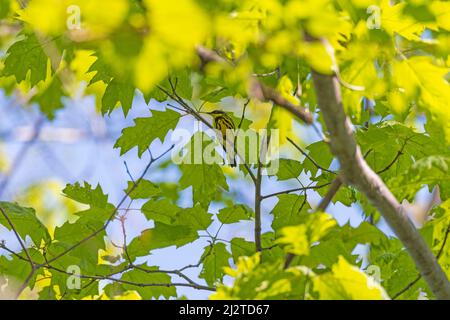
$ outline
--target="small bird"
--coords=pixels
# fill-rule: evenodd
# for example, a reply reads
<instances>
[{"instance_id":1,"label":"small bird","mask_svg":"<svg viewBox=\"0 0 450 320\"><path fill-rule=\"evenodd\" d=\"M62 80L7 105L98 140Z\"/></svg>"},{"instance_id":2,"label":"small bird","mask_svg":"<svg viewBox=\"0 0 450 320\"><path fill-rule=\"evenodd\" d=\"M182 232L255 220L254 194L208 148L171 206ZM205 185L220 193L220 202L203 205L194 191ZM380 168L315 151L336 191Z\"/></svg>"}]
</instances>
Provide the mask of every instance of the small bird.
<instances>
[{"instance_id":1,"label":"small bird","mask_svg":"<svg viewBox=\"0 0 450 320\"><path fill-rule=\"evenodd\" d=\"M226 137L227 131L228 129L233 130L235 130L235 125L233 120L226 112L220 110L216 110L207 113L213 117L213 120L214 128L220 131L222 135L223 143L222 145L225 152L227 152L226 145L231 142L229 142ZM235 160L234 155L227 158L229 158L229 162L231 167L236 167L236 162ZM234 146L232 146L232 149L234 149Z\"/></svg>"}]
</instances>

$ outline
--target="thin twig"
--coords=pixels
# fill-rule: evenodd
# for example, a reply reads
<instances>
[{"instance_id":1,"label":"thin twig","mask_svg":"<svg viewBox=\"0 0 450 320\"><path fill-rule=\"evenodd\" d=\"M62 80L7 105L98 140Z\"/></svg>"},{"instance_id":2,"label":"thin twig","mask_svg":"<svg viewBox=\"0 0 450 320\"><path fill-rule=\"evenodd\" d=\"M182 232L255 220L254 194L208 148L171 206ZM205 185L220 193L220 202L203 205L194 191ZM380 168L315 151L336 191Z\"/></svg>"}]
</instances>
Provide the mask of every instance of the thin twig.
<instances>
[{"instance_id":1,"label":"thin twig","mask_svg":"<svg viewBox=\"0 0 450 320\"><path fill-rule=\"evenodd\" d=\"M315 190L323 188L328 186L332 183L326 183L324 184L315 186L311 186L296 188L291 189L277 192L271 194L265 195L260 198L265 199L273 197L284 194L287 194L300 191L313 190Z\"/></svg>"},{"instance_id":2,"label":"thin twig","mask_svg":"<svg viewBox=\"0 0 450 320\"><path fill-rule=\"evenodd\" d=\"M239 128L240 130L243 123L243 121L245 118L246 111L247 107L249 104L251 100L249 98L244 105L242 115L238 126L238 130Z\"/></svg>"},{"instance_id":3,"label":"thin twig","mask_svg":"<svg viewBox=\"0 0 450 320\"><path fill-rule=\"evenodd\" d=\"M89 236L88 236L59 254L49 260L49 264L50 263L60 258L79 246L84 243L93 238L100 233L105 230L112 220L116 214L118 210L129 196L137 187L143 179L152 165L171 151L174 147L174 145L156 158L152 157L148 164L135 184L131 187L118 204L113 211L105 224L99 229Z\"/></svg>"},{"instance_id":4,"label":"thin twig","mask_svg":"<svg viewBox=\"0 0 450 320\"><path fill-rule=\"evenodd\" d=\"M29 262L30 261L26 258L15 252L4 245L5 244L0 243L0 249L2 249L13 255L19 259L23 261Z\"/></svg>"},{"instance_id":5,"label":"thin twig","mask_svg":"<svg viewBox=\"0 0 450 320\"><path fill-rule=\"evenodd\" d=\"M33 261L25 245L17 231L14 225L7 214L6 213L3 208L0 207L0 211L10 226L18 241L22 249L25 253L28 261L33 269L34 269L35 266Z\"/></svg>"},{"instance_id":6,"label":"thin twig","mask_svg":"<svg viewBox=\"0 0 450 320\"><path fill-rule=\"evenodd\" d=\"M402 147L401 150L399 150L393 160L383 169L377 172L377 174L381 174L387 171L397 162L401 155L403 155L403 150L405 146L406 142Z\"/></svg>"},{"instance_id":7,"label":"thin twig","mask_svg":"<svg viewBox=\"0 0 450 320\"><path fill-rule=\"evenodd\" d=\"M126 171L129 177L133 183L134 184L135 184L135 180L134 180L133 176L132 176L127 163L128 162L124 161L124 165L126 169Z\"/></svg>"},{"instance_id":8,"label":"thin twig","mask_svg":"<svg viewBox=\"0 0 450 320\"><path fill-rule=\"evenodd\" d=\"M90 279L96 281L107 280L115 282L134 286L139 287L189 287L200 290L214 291L217 289L210 287L196 284L186 283L140 283L114 278L111 276L105 276L83 275L69 273L64 270L58 268L51 265L46 265L45 267L52 270L65 274L77 277L81 279ZM128 271L127 269L122 272Z\"/></svg>"},{"instance_id":9,"label":"thin twig","mask_svg":"<svg viewBox=\"0 0 450 320\"><path fill-rule=\"evenodd\" d=\"M316 162L311 156L310 157L306 151L305 151L299 146L290 138L288 136L287 140L310 161L319 169L325 172L327 172L333 174L337 174L337 173L333 171L323 167Z\"/></svg>"}]
</instances>

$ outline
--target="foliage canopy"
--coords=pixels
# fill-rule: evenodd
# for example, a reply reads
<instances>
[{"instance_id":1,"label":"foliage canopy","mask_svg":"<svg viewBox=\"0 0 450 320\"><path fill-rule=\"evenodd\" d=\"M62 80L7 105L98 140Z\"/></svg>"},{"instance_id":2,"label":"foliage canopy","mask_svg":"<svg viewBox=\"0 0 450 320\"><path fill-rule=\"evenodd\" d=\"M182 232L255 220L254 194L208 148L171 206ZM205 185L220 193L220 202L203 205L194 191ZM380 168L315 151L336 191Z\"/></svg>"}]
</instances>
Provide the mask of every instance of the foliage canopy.
<instances>
[{"instance_id":1,"label":"foliage canopy","mask_svg":"<svg viewBox=\"0 0 450 320\"><path fill-rule=\"evenodd\" d=\"M450 229L450 92L449 83L450 49L450 1L329 0L109 0L0 0L0 87L8 94L29 97L28 104L36 104L49 120L56 118L65 98L74 99L81 94L95 97L98 111L106 117L119 107L126 118L136 97L142 96L151 109L148 116L134 119L134 125L124 128L114 148L146 158L155 143L166 141L184 119L204 121L201 110L225 109L242 128L278 130L282 153L278 171L270 176L261 176L262 164L242 165L233 170L217 164L160 163L171 149L156 158L151 153L148 166L139 179L129 180L121 203L110 203L100 184L94 187L86 182L67 185L63 192L65 204L71 211L71 218L57 226L44 223L35 210L14 202L0 202L0 249L0 288L9 279L6 289L13 297L27 298L32 289L40 299L125 298L178 298L177 288L183 286L212 292L211 299L374 299L435 297L399 240L379 229L380 214L361 192L346 184L333 193L331 202L360 207L366 221L357 226L339 225L333 216L316 209L317 204L308 197L312 191L325 199L340 173L330 149L327 129L316 97L322 94L314 85L311 71L336 76L341 86L343 107L354 125L355 136L368 164L380 176L398 200L412 202L420 189L439 190L440 200L427 214L431 217L419 231L450 278L450 248L447 239ZM144 263L143 257L166 247L197 246L202 237L210 241L193 265L175 270L162 270L155 261ZM134 238L127 238L125 224L127 212L122 210L127 201L141 204L140 211L153 225ZM246 221L255 226L254 239L220 237L221 226ZM164 170L175 167L180 176L178 185L146 180L147 170ZM229 187L238 184L256 188L254 203L240 203ZM123 226L123 243L113 250L106 227L119 221ZM79 288L68 289L71 265L80 267ZM181 206L180 192L191 189L190 206ZM260 188L269 185L282 186L276 193L263 195ZM312 143L300 133L320 131L320 136ZM273 209L266 213L260 204L268 199L275 200ZM368 249L363 262L354 250L363 245ZM197 136L207 135L199 131L187 140L186 150L194 144ZM199 270L196 279L186 276L187 269ZM211 210L212 204L221 206L217 213ZM296 255L286 266L286 255ZM9 249L19 241L20 251ZM163 101L165 108L154 107ZM308 176L308 186L301 183ZM208 130L207 120L201 127Z\"/></svg>"}]
</instances>

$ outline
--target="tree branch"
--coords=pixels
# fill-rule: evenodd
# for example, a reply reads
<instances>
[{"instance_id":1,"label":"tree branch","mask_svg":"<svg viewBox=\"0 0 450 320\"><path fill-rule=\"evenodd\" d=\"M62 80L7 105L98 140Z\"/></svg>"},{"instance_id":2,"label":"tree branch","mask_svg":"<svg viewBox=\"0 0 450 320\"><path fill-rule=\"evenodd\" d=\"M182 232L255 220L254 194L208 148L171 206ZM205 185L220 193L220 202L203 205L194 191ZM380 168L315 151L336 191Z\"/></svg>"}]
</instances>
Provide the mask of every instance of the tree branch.
<instances>
[{"instance_id":1,"label":"tree branch","mask_svg":"<svg viewBox=\"0 0 450 320\"><path fill-rule=\"evenodd\" d=\"M255 244L256 252L261 252L262 250L261 235L261 204L262 200L261 191L262 178L261 169L261 164L258 159L258 165L256 178L255 189L255 223L254 232Z\"/></svg>"},{"instance_id":2,"label":"tree branch","mask_svg":"<svg viewBox=\"0 0 450 320\"><path fill-rule=\"evenodd\" d=\"M327 193L322 199L316 209L316 211L322 211L322 212L326 211L326 210L330 203L341 187L342 185L342 178L338 175L332 182L330 188Z\"/></svg>"},{"instance_id":3,"label":"tree branch","mask_svg":"<svg viewBox=\"0 0 450 320\"><path fill-rule=\"evenodd\" d=\"M267 100L271 101L275 104L280 106L289 111L308 124L312 124L313 120L312 116L308 109L296 104L292 103L282 96L279 92L272 88L266 86L259 81L257 77L253 76L252 81L252 88L251 90L254 96L261 100ZM234 67L232 63L219 55L214 51L204 47L198 45L197 50L197 54L200 58L202 62L202 66L212 62L228 65Z\"/></svg>"},{"instance_id":4,"label":"tree branch","mask_svg":"<svg viewBox=\"0 0 450 320\"><path fill-rule=\"evenodd\" d=\"M354 137L351 123L343 109L339 82L336 76L324 75L314 71L312 73L315 90L318 94L317 100L328 130L330 134L330 146L333 153L339 160L343 179L345 183L355 186L361 193L365 195L380 212L408 251L420 273L425 279L431 290L438 299L450 299L450 284L435 257L408 217L395 197L379 177L368 165L364 159Z\"/></svg>"}]
</instances>

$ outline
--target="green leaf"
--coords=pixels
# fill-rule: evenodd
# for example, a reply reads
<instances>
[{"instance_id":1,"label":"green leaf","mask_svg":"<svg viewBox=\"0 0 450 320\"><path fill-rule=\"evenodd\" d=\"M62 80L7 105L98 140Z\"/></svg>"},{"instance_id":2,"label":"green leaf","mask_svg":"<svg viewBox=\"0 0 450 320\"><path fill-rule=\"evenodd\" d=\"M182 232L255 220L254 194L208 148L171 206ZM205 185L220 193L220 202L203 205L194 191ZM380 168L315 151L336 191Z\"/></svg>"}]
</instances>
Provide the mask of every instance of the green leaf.
<instances>
[{"instance_id":1,"label":"green leaf","mask_svg":"<svg viewBox=\"0 0 450 320\"><path fill-rule=\"evenodd\" d=\"M196 205L191 208L181 208L171 203L171 201L167 199L162 199L158 200L150 200L142 207L142 211L148 219L150 219L156 222L161 222L168 225L179 226L185 226L194 230L206 230L212 222L212 215L199 205Z\"/></svg>"},{"instance_id":2,"label":"green leaf","mask_svg":"<svg viewBox=\"0 0 450 320\"><path fill-rule=\"evenodd\" d=\"M78 183L71 185L67 185L63 191L66 196L71 199L84 204L89 205L89 209L75 213L73 214L79 217L76 221L67 221L61 226L55 228L54 237L55 241L51 244L47 250L47 257L50 259L59 255L70 249L63 257L55 261L56 266L65 269L71 265L78 265L85 272L96 272L98 261L98 253L100 249L105 250L105 241L106 233L104 229L104 225L112 216L115 211L115 206L108 202L108 196L103 193L102 189L99 185L94 189L86 181L83 186Z\"/></svg>"},{"instance_id":3,"label":"green leaf","mask_svg":"<svg viewBox=\"0 0 450 320\"><path fill-rule=\"evenodd\" d=\"M168 132L176 127L180 118L180 114L172 110L168 109L165 111L160 111L152 110L152 116L147 118L139 118L135 119L135 126L126 128L122 132L122 136L117 141L114 148L120 148L121 156L137 146L138 148L138 154L140 158L155 139L159 139L163 141Z\"/></svg>"},{"instance_id":4,"label":"green leaf","mask_svg":"<svg viewBox=\"0 0 450 320\"><path fill-rule=\"evenodd\" d=\"M215 199L218 192L222 190L228 190L228 187L225 176L220 166L215 163L209 164L205 159L204 148L212 143L212 142L206 134L201 132L194 135L187 147L188 151L180 167L182 174L182 176L179 181L180 186L184 189L192 186L193 194L193 200L194 204L199 203L204 207L207 207L211 201ZM197 150L199 145L203 147L199 150ZM217 155L215 151L213 151L213 156ZM196 160L199 160L199 165Z\"/></svg>"},{"instance_id":5,"label":"green leaf","mask_svg":"<svg viewBox=\"0 0 450 320\"><path fill-rule=\"evenodd\" d=\"M431 155L442 153L448 153L448 150L425 134L417 132L414 128L405 125L394 121L384 121L375 125L371 125L368 130L361 130L357 131L358 142L361 147L363 154L368 154L365 159L373 169L378 172L386 169L391 163L390 169L382 173L383 178L394 177L400 172L404 170L408 170L413 161ZM400 150L402 153L395 163L392 164ZM391 142L388 144L384 143L387 141Z\"/></svg>"},{"instance_id":6,"label":"green leaf","mask_svg":"<svg viewBox=\"0 0 450 320\"><path fill-rule=\"evenodd\" d=\"M392 296L396 294L402 290L412 282L417 277L418 273L416 267L408 254L405 250L403 244L397 239L391 239L385 238L380 244L371 246L370 255L369 257L371 264L377 266L380 270L379 275L383 282L382 283L386 291ZM408 294L415 295L413 299L417 299L419 295L419 288L414 286ZM427 286L423 287L423 289L427 290Z\"/></svg>"},{"instance_id":7,"label":"green leaf","mask_svg":"<svg viewBox=\"0 0 450 320\"><path fill-rule=\"evenodd\" d=\"M310 145L306 148L309 152L308 155L318 163L321 167L329 169L333 159L333 156L330 151L329 146L323 141L319 141ZM318 170L317 166L312 163L309 159L304 159L303 164L305 171L310 172L313 177L317 175Z\"/></svg>"},{"instance_id":8,"label":"green leaf","mask_svg":"<svg viewBox=\"0 0 450 320\"><path fill-rule=\"evenodd\" d=\"M108 196L104 194L102 189L99 184L94 190L89 183L85 182L83 186L78 182L72 185L68 184L62 192L69 198L78 202L89 205L93 207L101 208L105 208L108 204Z\"/></svg>"},{"instance_id":9,"label":"green leaf","mask_svg":"<svg viewBox=\"0 0 450 320\"><path fill-rule=\"evenodd\" d=\"M140 236L134 239L128 247L128 251L131 256L140 256L147 255L150 250L167 247L174 245L179 247L198 239L198 235L197 231L202 230L206 230L212 222L212 215L206 211L201 206L197 205L192 208L181 208L173 204L167 199L154 200L152 199L142 206L142 211L148 219L154 220L155 224L154 228L143 231Z\"/></svg>"},{"instance_id":10,"label":"green leaf","mask_svg":"<svg viewBox=\"0 0 450 320\"><path fill-rule=\"evenodd\" d=\"M5 68L3 69L2 76L15 76L17 83L19 83L26 79L28 72L30 72L30 82L31 86L34 86L40 82L45 80L47 75L47 68L48 58L43 49L40 43L34 34L24 35L24 39L15 42L7 51L7 57L5 60Z\"/></svg>"},{"instance_id":11,"label":"green leaf","mask_svg":"<svg viewBox=\"0 0 450 320\"><path fill-rule=\"evenodd\" d=\"M433 58L425 56L415 56L408 59L404 59L394 64L394 79L397 86L401 89L402 99L406 99L407 105L411 102L416 102L418 106L421 110L426 111L428 115L427 119L443 130L447 146L450 146L450 117L448 111L448 102L450 99L450 85L446 78L449 71L447 67L440 66L434 63Z\"/></svg>"},{"instance_id":12,"label":"green leaf","mask_svg":"<svg viewBox=\"0 0 450 320\"><path fill-rule=\"evenodd\" d=\"M358 244L370 244L372 247L378 245L388 238L376 227L368 222L364 222L355 228L348 224L342 227L330 230L320 241L320 243L312 247L308 256L300 258L300 263L311 268L317 268L320 264L329 267L338 262L339 256L343 256L348 262L356 263L357 255L351 255Z\"/></svg>"},{"instance_id":13,"label":"green leaf","mask_svg":"<svg viewBox=\"0 0 450 320\"><path fill-rule=\"evenodd\" d=\"M294 226L290 226L284 227L281 231L281 236L275 241L279 244L285 245L285 250L289 253L294 254L298 256L307 255L310 253L310 248L323 237L331 231L337 224L333 217L325 213L318 213L309 214L305 217L306 221L304 223Z\"/></svg>"},{"instance_id":14,"label":"green leaf","mask_svg":"<svg viewBox=\"0 0 450 320\"><path fill-rule=\"evenodd\" d=\"M242 238L233 238L231 241L231 250L234 263L237 263L240 257L245 256L252 256L255 252L255 243L253 242L248 241Z\"/></svg>"},{"instance_id":15,"label":"green leaf","mask_svg":"<svg viewBox=\"0 0 450 320\"><path fill-rule=\"evenodd\" d=\"M449 236L448 232L450 224L450 199L448 199L433 210L433 215L434 219L432 219L425 225L425 229L426 228L431 226L433 230L432 235L432 242L433 248L438 254L444 244L447 245L449 244L444 240ZM444 250L445 253L449 251Z\"/></svg>"},{"instance_id":16,"label":"green leaf","mask_svg":"<svg viewBox=\"0 0 450 320\"><path fill-rule=\"evenodd\" d=\"M234 206L221 209L217 215L217 217L221 223L226 224L230 224L238 222L242 220L248 220L254 215L252 209L245 205L234 205Z\"/></svg>"},{"instance_id":17,"label":"green leaf","mask_svg":"<svg viewBox=\"0 0 450 320\"><path fill-rule=\"evenodd\" d=\"M191 100L193 91L193 88L191 78L191 73L189 69L185 68L186 69L179 70L174 73L171 74L171 77L174 82L176 82L176 91L179 96L185 99L190 100Z\"/></svg>"},{"instance_id":18,"label":"green leaf","mask_svg":"<svg viewBox=\"0 0 450 320\"><path fill-rule=\"evenodd\" d=\"M162 91L158 88L157 87L147 93L143 93L144 98L147 104L150 104L150 100L153 99L159 102L162 102L167 100L167 95Z\"/></svg>"},{"instance_id":19,"label":"green leaf","mask_svg":"<svg viewBox=\"0 0 450 320\"><path fill-rule=\"evenodd\" d=\"M0 0L0 19L6 18L9 13L10 9L10 0Z\"/></svg>"},{"instance_id":20,"label":"green leaf","mask_svg":"<svg viewBox=\"0 0 450 320\"><path fill-rule=\"evenodd\" d=\"M134 96L135 91L135 87L128 83L120 82L114 78L108 85L105 91L102 101L102 114L107 114L105 113L111 114L112 112L118 104L121 104L124 115L126 116L131 108Z\"/></svg>"},{"instance_id":21,"label":"green leaf","mask_svg":"<svg viewBox=\"0 0 450 320\"><path fill-rule=\"evenodd\" d=\"M274 218L272 224L272 228L276 231L286 226L297 225L302 222L302 216L304 216L310 208L309 204L306 200L305 196L301 195L301 196L293 194L285 194L278 196L279 201L272 211Z\"/></svg>"},{"instance_id":22,"label":"green leaf","mask_svg":"<svg viewBox=\"0 0 450 320\"><path fill-rule=\"evenodd\" d=\"M398 198L403 199L405 198L411 201L419 190L426 185L431 188L436 185L439 185L445 200L450 193L450 178L449 174L450 170L450 157L442 156L430 156L419 160L412 165L410 169L397 177L391 179L387 183L391 190Z\"/></svg>"},{"instance_id":23,"label":"green leaf","mask_svg":"<svg viewBox=\"0 0 450 320\"><path fill-rule=\"evenodd\" d=\"M8 257L2 255L0 258L0 282L2 289L0 292L2 295L2 299L16 299L15 294L30 274L32 270L29 262L20 259L16 256L11 256L11 258L6 258ZM30 280L30 285L34 285L33 284L37 275L34 275ZM22 251L21 256L26 256Z\"/></svg>"},{"instance_id":24,"label":"green leaf","mask_svg":"<svg viewBox=\"0 0 450 320\"><path fill-rule=\"evenodd\" d=\"M142 210L147 219L152 220L156 222L161 222L167 224L172 224L172 223L176 216L176 213L180 211L181 208L173 204L170 200L166 199L161 199L157 200L151 199L143 205Z\"/></svg>"},{"instance_id":25,"label":"green leaf","mask_svg":"<svg viewBox=\"0 0 450 320\"><path fill-rule=\"evenodd\" d=\"M128 253L133 257L149 255L148 254L150 250L173 246L180 247L192 242L198 238L197 231L184 225L180 226L180 225L171 226L160 222L155 222L154 228L145 230L141 233L141 235L132 240L132 241L128 247Z\"/></svg>"},{"instance_id":26,"label":"green leaf","mask_svg":"<svg viewBox=\"0 0 450 320\"><path fill-rule=\"evenodd\" d=\"M233 121L236 127L237 130L239 126L240 123L241 125L240 129L243 130L248 130L250 126L253 122L250 120L244 117L245 118L235 116L234 113L230 112L227 112L227 114Z\"/></svg>"},{"instance_id":27,"label":"green leaf","mask_svg":"<svg viewBox=\"0 0 450 320\"><path fill-rule=\"evenodd\" d=\"M148 180L142 179L136 187L133 186L135 186L135 182L131 181L128 182L128 187L125 191L125 193L129 194L130 199L147 199L155 196L160 194L161 192L160 188L155 184ZM129 191L134 187L133 191Z\"/></svg>"},{"instance_id":28,"label":"green leaf","mask_svg":"<svg viewBox=\"0 0 450 320\"><path fill-rule=\"evenodd\" d=\"M262 257L265 262L277 262L285 257L285 252L280 246L275 244L275 236L273 232L270 232L262 234L261 239L261 244L264 249L262 252ZM256 253L256 247L254 242L246 240L242 238L233 238L231 241L231 250L234 262L237 263L241 256L247 256L249 257Z\"/></svg>"},{"instance_id":29,"label":"green leaf","mask_svg":"<svg viewBox=\"0 0 450 320\"><path fill-rule=\"evenodd\" d=\"M296 178L298 177L303 169L303 168L302 164L298 161L290 159L286 159L282 158L283 159L279 159L279 169L276 174L278 180L286 180Z\"/></svg>"},{"instance_id":30,"label":"green leaf","mask_svg":"<svg viewBox=\"0 0 450 320\"><path fill-rule=\"evenodd\" d=\"M231 254L227 250L225 244L221 243L216 243L216 244L205 247L203 255L202 254L203 267L199 277L205 280L208 285L212 286L218 281L222 282L224 274L224 267L229 267L229 259L231 258Z\"/></svg>"},{"instance_id":31,"label":"green leaf","mask_svg":"<svg viewBox=\"0 0 450 320\"><path fill-rule=\"evenodd\" d=\"M320 299L325 300L374 300L387 299L388 297L383 288L370 277L356 267L351 265L344 259L340 258L337 264L332 267L332 271L313 278L313 282L314 290L318 292Z\"/></svg>"},{"instance_id":32,"label":"green leaf","mask_svg":"<svg viewBox=\"0 0 450 320\"><path fill-rule=\"evenodd\" d=\"M106 64L104 62L103 58L97 54L92 55L97 56L97 60L91 65L87 73L96 72L94 76L90 81L89 85L91 85L99 81L101 81L107 84L111 81L112 77L111 72L110 73L111 68Z\"/></svg>"},{"instance_id":33,"label":"green leaf","mask_svg":"<svg viewBox=\"0 0 450 320\"><path fill-rule=\"evenodd\" d=\"M224 175L220 167L216 164L211 165L203 164L201 165L194 164L190 165L183 165L180 167L183 175L180 180L180 186L184 189L192 186L193 192L193 199L194 203L200 203L202 206L207 207L211 201L216 198L216 193L222 188L228 191L228 186Z\"/></svg>"},{"instance_id":34,"label":"green leaf","mask_svg":"<svg viewBox=\"0 0 450 320\"><path fill-rule=\"evenodd\" d=\"M26 208L22 207L17 204L5 202L0 202L0 208L2 209L3 213L0 213L0 224L4 226L7 230L12 230L12 227L7 220L3 214L4 213L8 217L17 232L22 239L25 240L27 235L31 238L36 246L40 246L42 240L46 243L50 243L50 236L46 228L37 217L34 209L30 208Z\"/></svg>"},{"instance_id":35,"label":"green leaf","mask_svg":"<svg viewBox=\"0 0 450 320\"><path fill-rule=\"evenodd\" d=\"M64 106L61 100L64 94L64 93L61 81L57 75L55 75L50 84L47 88L43 91L33 100L38 103L42 112L52 121L55 117L55 112L58 110L63 108Z\"/></svg>"},{"instance_id":36,"label":"green leaf","mask_svg":"<svg viewBox=\"0 0 450 320\"><path fill-rule=\"evenodd\" d=\"M74 223L67 222L60 227L56 227L54 235L55 241L47 250L47 255L48 259L55 257L64 252L71 249L63 258L56 260L54 266L64 269L71 265L77 265L85 272L95 272L98 265L98 253L100 249L106 250L105 243L106 232L101 229L105 222L105 210L91 209L77 214L84 214ZM81 242L88 237L88 241Z\"/></svg>"},{"instance_id":37,"label":"green leaf","mask_svg":"<svg viewBox=\"0 0 450 320\"><path fill-rule=\"evenodd\" d=\"M196 207L183 209L178 212L175 219L174 224L188 227L198 231L201 230L205 230L209 227L212 222L212 214L208 213L204 208L199 205L194 206Z\"/></svg>"},{"instance_id":38,"label":"green leaf","mask_svg":"<svg viewBox=\"0 0 450 320\"><path fill-rule=\"evenodd\" d=\"M364 89L362 90L352 90L348 88L342 87L342 98L344 107L346 112L351 118L353 123L358 124L364 123L364 121L368 121L369 112L364 112L362 105L363 98L374 99L384 93L385 86L381 77L380 77L375 63L373 63L382 53L380 48L382 48L379 43L366 41L352 41L340 55L341 65L341 76L346 82Z\"/></svg>"},{"instance_id":39,"label":"green leaf","mask_svg":"<svg viewBox=\"0 0 450 320\"><path fill-rule=\"evenodd\" d=\"M226 274L234 278L233 285L230 287L223 285L219 285L215 294L210 297L210 299L226 300L235 299L268 300L304 299L309 278L311 272L305 268L298 268L285 270L282 265L282 260L275 262L261 263L260 254L256 254L250 257L243 257L239 259L236 265L236 269L225 268Z\"/></svg>"}]
</instances>

